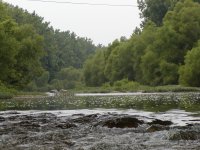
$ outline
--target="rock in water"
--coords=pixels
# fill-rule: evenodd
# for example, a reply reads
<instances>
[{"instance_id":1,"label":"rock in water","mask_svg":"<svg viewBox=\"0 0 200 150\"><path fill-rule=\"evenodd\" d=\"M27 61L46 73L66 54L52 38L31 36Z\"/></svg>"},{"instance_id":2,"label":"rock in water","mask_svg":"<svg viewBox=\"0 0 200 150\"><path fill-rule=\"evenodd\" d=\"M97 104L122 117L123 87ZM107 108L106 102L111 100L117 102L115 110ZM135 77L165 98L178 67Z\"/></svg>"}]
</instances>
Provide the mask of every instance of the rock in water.
<instances>
[{"instance_id":1,"label":"rock in water","mask_svg":"<svg viewBox=\"0 0 200 150\"><path fill-rule=\"evenodd\" d=\"M1 122L5 121L5 118L0 116L0 122Z\"/></svg>"},{"instance_id":2,"label":"rock in water","mask_svg":"<svg viewBox=\"0 0 200 150\"><path fill-rule=\"evenodd\" d=\"M156 124L165 126L174 124L170 121L164 121L157 119L156 119L151 122L147 124L151 125Z\"/></svg>"},{"instance_id":3,"label":"rock in water","mask_svg":"<svg viewBox=\"0 0 200 150\"><path fill-rule=\"evenodd\" d=\"M177 131L171 134L170 136L170 140L196 140L200 139L200 132L196 131L188 130L184 131Z\"/></svg>"},{"instance_id":4,"label":"rock in water","mask_svg":"<svg viewBox=\"0 0 200 150\"><path fill-rule=\"evenodd\" d=\"M110 119L104 122L103 121L103 126L105 127L112 128L116 127L114 128L137 128L139 125L145 123L142 121L137 119L137 118L128 117L124 117L122 118L116 118Z\"/></svg>"}]
</instances>

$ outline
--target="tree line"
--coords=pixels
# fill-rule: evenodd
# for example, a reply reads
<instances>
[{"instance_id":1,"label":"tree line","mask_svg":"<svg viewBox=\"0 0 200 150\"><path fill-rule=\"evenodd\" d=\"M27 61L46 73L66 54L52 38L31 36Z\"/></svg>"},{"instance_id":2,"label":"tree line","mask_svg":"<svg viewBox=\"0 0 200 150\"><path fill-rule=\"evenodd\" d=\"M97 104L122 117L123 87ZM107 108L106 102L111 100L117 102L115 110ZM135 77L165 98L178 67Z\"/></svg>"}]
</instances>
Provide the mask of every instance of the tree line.
<instances>
[{"instance_id":1,"label":"tree line","mask_svg":"<svg viewBox=\"0 0 200 150\"><path fill-rule=\"evenodd\" d=\"M0 68L1 72L0 77L0 85L5 85L5 86L17 89L38 90L47 90L53 88L71 88L75 87L76 82L81 82L82 75L81 70L84 62L90 54L94 53L96 48L91 39L79 37L74 32L57 30L52 27L49 22L44 21L44 19L36 14L35 12L31 13L18 7L15 7L9 4L0 1Z\"/></svg>"},{"instance_id":2,"label":"tree line","mask_svg":"<svg viewBox=\"0 0 200 150\"><path fill-rule=\"evenodd\" d=\"M132 35L129 39L122 37L114 41L106 47L99 46L95 46L91 39L79 37L74 32L57 30L52 27L49 22L45 22L43 18L39 16L34 12L30 13L27 11L0 1L0 68L1 72L0 77L0 90L2 91L6 87L20 90L39 91L46 91L52 89L68 89L87 86L98 86L117 85L123 83L134 82L134 86L143 85L157 86L160 85L179 85L198 87L200 86L200 15L200 0L138 0L138 6L141 12L140 16L143 20L140 27L135 28Z\"/></svg>"},{"instance_id":3,"label":"tree line","mask_svg":"<svg viewBox=\"0 0 200 150\"><path fill-rule=\"evenodd\" d=\"M140 28L136 27L130 39L123 38L116 40L106 48L98 49L95 54L88 58L85 63L83 71L84 73L84 79L87 86L100 86L106 83L112 84L118 81L125 79L129 81L134 81L144 85L156 86L161 85L175 85L180 84L186 86L200 87L200 14L200 0L138 0L138 6L141 12L140 16L143 20Z\"/></svg>"}]
</instances>

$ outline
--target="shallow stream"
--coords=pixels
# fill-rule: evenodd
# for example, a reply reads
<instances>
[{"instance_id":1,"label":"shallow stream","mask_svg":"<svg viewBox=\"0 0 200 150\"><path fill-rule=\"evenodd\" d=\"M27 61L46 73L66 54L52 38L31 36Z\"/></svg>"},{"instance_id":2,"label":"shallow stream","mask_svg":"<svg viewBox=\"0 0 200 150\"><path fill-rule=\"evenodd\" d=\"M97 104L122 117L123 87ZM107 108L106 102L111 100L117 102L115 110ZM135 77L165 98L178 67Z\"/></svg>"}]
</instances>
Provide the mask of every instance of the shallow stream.
<instances>
[{"instance_id":1,"label":"shallow stream","mask_svg":"<svg viewBox=\"0 0 200 150\"><path fill-rule=\"evenodd\" d=\"M46 97L38 98L3 100L0 101L0 132L0 149L4 150L22 150L26 149L35 150L57 150L61 149L72 150L141 150L145 149L150 150L189 150L191 149L200 150L200 93L153 93L155 94L148 93L144 94L140 93L126 95L119 93L114 95L109 94L105 95L79 95L74 96L70 94L66 94L55 97Z\"/></svg>"}]
</instances>

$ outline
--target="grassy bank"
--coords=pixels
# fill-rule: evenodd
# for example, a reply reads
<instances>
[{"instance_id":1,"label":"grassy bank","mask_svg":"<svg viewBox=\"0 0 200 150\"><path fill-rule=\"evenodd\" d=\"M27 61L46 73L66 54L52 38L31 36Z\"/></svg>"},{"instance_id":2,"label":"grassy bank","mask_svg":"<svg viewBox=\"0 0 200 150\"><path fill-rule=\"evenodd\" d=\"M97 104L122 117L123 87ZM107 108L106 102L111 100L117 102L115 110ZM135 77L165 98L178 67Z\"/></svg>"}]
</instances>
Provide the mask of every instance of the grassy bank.
<instances>
[{"instance_id":1,"label":"grassy bank","mask_svg":"<svg viewBox=\"0 0 200 150\"><path fill-rule=\"evenodd\" d=\"M11 99L15 97L22 97L33 96L31 97L38 96L45 96L47 95L43 92L29 92L19 91L10 87L5 86L4 84L0 82L0 100L3 99Z\"/></svg>"},{"instance_id":2,"label":"grassy bank","mask_svg":"<svg viewBox=\"0 0 200 150\"><path fill-rule=\"evenodd\" d=\"M150 86L142 85L136 82L124 80L120 80L122 81L118 81L111 85L108 83L105 84L100 87L83 87L78 89L74 89L73 91L87 93L101 93L118 92L142 92L146 93L148 92L152 93L159 92L200 92L200 88L198 87L186 87L179 85L174 85L156 86Z\"/></svg>"},{"instance_id":3,"label":"grassy bank","mask_svg":"<svg viewBox=\"0 0 200 150\"><path fill-rule=\"evenodd\" d=\"M200 92L200 88L198 87L186 87L178 85L174 85L158 86L150 86L142 85L136 82L126 80L122 80L120 81L116 81L115 83L111 84L107 83L103 85L100 87L95 87L79 86L78 88L67 90L68 91L74 93L102 93L121 92L139 92L148 93L167 92ZM0 86L0 99L10 99L14 97L31 97L46 96L45 92L30 92L18 91L7 87L2 84Z\"/></svg>"}]
</instances>

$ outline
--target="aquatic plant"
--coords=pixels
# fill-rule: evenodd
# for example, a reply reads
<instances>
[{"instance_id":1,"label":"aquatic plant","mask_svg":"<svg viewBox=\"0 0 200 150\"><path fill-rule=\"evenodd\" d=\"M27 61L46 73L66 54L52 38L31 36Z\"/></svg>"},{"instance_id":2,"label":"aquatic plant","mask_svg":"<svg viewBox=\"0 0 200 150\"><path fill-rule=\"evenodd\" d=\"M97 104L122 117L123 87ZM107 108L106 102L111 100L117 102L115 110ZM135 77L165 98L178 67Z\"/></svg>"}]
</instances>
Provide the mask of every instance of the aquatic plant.
<instances>
[{"instance_id":1,"label":"aquatic plant","mask_svg":"<svg viewBox=\"0 0 200 150\"><path fill-rule=\"evenodd\" d=\"M200 111L200 93L180 93L150 94L146 94L127 96L87 96L83 97L79 96L76 96L72 93L66 93L68 94L63 94L53 97L49 97L45 96L41 97L19 98L15 98L8 100L0 100L0 110L30 110L28 109L37 110L53 110L74 109L97 108L109 108L130 109L134 109L150 111L157 112L162 111L166 111L172 109L183 109L187 111Z\"/></svg>"}]
</instances>

